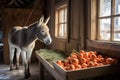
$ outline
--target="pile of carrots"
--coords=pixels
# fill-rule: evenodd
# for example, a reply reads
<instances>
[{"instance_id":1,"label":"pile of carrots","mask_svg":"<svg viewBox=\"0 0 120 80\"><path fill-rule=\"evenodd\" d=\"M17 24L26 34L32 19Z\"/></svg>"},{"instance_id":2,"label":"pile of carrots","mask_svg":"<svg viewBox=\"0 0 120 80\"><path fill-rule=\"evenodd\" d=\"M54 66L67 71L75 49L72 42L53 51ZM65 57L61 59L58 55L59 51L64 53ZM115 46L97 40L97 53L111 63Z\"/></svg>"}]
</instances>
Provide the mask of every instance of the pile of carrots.
<instances>
[{"instance_id":1,"label":"pile of carrots","mask_svg":"<svg viewBox=\"0 0 120 80\"><path fill-rule=\"evenodd\" d=\"M103 57L102 55L98 55L97 52L92 51L86 52L83 50L82 50L78 53L74 52L73 51L69 57L66 57L68 58L64 61L60 60L56 61L57 64L66 70L75 70L87 68L101 66L111 64L115 64L119 61L118 60L113 58L107 57Z\"/></svg>"}]
</instances>

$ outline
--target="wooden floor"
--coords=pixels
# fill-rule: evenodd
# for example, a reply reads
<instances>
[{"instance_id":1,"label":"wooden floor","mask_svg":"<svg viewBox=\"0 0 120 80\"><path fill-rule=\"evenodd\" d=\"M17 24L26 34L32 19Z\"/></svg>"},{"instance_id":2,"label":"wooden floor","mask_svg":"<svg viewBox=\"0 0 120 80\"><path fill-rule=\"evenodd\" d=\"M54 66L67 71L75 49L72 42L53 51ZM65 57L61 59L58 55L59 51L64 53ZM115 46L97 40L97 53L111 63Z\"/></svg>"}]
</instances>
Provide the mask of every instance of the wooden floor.
<instances>
[{"instance_id":1,"label":"wooden floor","mask_svg":"<svg viewBox=\"0 0 120 80\"><path fill-rule=\"evenodd\" d=\"M24 77L24 70L23 72L24 68L21 64L20 66L20 69L18 70L9 71L9 65L1 64L0 65L0 80L25 80ZM39 68L39 64L37 63L33 63L29 65L31 66L30 67L31 71L30 70L31 74L31 77L28 79L26 80L39 80L40 76L39 75L39 70L40 72ZM117 76L108 76L108 78L101 77L92 79L82 79L85 80L120 80L119 75ZM45 68L44 73L44 80L55 80Z\"/></svg>"},{"instance_id":2,"label":"wooden floor","mask_svg":"<svg viewBox=\"0 0 120 80\"><path fill-rule=\"evenodd\" d=\"M18 70L9 71L9 65L0 64L0 80L25 80L24 77L24 70L23 72L24 68L21 64L20 66L20 69ZM39 75L39 64L37 63L34 63L30 64L30 66L31 72L30 70L31 74L31 77L28 79L26 80L39 80L40 76ZM46 69L45 72L44 76L45 74L44 79L47 80L55 80L49 73L49 71L48 73Z\"/></svg>"}]
</instances>

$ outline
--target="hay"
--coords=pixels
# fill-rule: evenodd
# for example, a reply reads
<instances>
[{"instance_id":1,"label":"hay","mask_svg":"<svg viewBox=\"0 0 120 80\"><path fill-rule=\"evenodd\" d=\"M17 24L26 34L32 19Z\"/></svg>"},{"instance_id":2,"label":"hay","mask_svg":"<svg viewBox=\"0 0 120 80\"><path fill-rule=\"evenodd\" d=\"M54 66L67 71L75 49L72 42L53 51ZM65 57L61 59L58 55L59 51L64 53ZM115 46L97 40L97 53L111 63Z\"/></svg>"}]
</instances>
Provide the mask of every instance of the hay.
<instances>
[{"instance_id":1,"label":"hay","mask_svg":"<svg viewBox=\"0 0 120 80\"><path fill-rule=\"evenodd\" d=\"M66 58L66 56L62 53L57 51L45 49L40 49L38 52L40 56L47 60L50 64L54 61L61 60L65 60Z\"/></svg>"}]
</instances>

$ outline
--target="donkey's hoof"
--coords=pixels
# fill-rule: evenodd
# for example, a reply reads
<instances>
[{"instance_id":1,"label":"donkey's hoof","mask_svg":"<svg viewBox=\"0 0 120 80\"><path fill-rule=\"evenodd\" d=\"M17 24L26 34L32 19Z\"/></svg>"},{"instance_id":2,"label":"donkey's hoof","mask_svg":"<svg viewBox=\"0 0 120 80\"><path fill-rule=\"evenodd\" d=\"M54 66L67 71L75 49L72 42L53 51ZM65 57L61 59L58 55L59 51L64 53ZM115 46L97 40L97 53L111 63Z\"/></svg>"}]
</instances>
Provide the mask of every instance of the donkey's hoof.
<instances>
[{"instance_id":1,"label":"donkey's hoof","mask_svg":"<svg viewBox=\"0 0 120 80\"><path fill-rule=\"evenodd\" d=\"M28 76L31 77L31 75L32 74L28 73Z\"/></svg>"},{"instance_id":2,"label":"donkey's hoof","mask_svg":"<svg viewBox=\"0 0 120 80\"><path fill-rule=\"evenodd\" d=\"M16 70L19 70L19 67L16 67Z\"/></svg>"},{"instance_id":3,"label":"donkey's hoof","mask_svg":"<svg viewBox=\"0 0 120 80\"><path fill-rule=\"evenodd\" d=\"M25 74L25 79L27 79L32 75L29 73L27 74Z\"/></svg>"},{"instance_id":4,"label":"donkey's hoof","mask_svg":"<svg viewBox=\"0 0 120 80\"><path fill-rule=\"evenodd\" d=\"M23 76L26 78L24 79L28 79L29 78L28 75Z\"/></svg>"},{"instance_id":5,"label":"donkey's hoof","mask_svg":"<svg viewBox=\"0 0 120 80\"><path fill-rule=\"evenodd\" d=\"M13 71L12 67L11 69L10 67L10 71Z\"/></svg>"},{"instance_id":6,"label":"donkey's hoof","mask_svg":"<svg viewBox=\"0 0 120 80\"><path fill-rule=\"evenodd\" d=\"M10 71L13 71L13 67L10 67Z\"/></svg>"}]
</instances>

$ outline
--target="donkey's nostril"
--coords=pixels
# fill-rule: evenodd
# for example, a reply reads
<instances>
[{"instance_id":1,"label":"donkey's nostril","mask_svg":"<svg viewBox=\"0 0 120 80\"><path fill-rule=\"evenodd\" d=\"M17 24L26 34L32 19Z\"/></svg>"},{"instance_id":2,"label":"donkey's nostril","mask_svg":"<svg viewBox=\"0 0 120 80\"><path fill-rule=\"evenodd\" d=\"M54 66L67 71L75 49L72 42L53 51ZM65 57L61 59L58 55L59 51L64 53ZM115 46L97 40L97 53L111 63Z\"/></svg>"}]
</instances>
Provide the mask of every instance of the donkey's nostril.
<instances>
[{"instance_id":1,"label":"donkey's nostril","mask_svg":"<svg viewBox=\"0 0 120 80\"><path fill-rule=\"evenodd\" d=\"M50 43L50 40L47 41Z\"/></svg>"},{"instance_id":2,"label":"donkey's nostril","mask_svg":"<svg viewBox=\"0 0 120 80\"><path fill-rule=\"evenodd\" d=\"M51 44L51 40L47 40L47 44L50 45Z\"/></svg>"},{"instance_id":3,"label":"donkey's nostril","mask_svg":"<svg viewBox=\"0 0 120 80\"><path fill-rule=\"evenodd\" d=\"M49 39L47 42L49 45L51 43Z\"/></svg>"},{"instance_id":4,"label":"donkey's nostril","mask_svg":"<svg viewBox=\"0 0 120 80\"><path fill-rule=\"evenodd\" d=\"M44 39L44 43L47 45L50 45L52 41L53 40L49 37L47 37Z\"/></svg>"}]
</instances>

